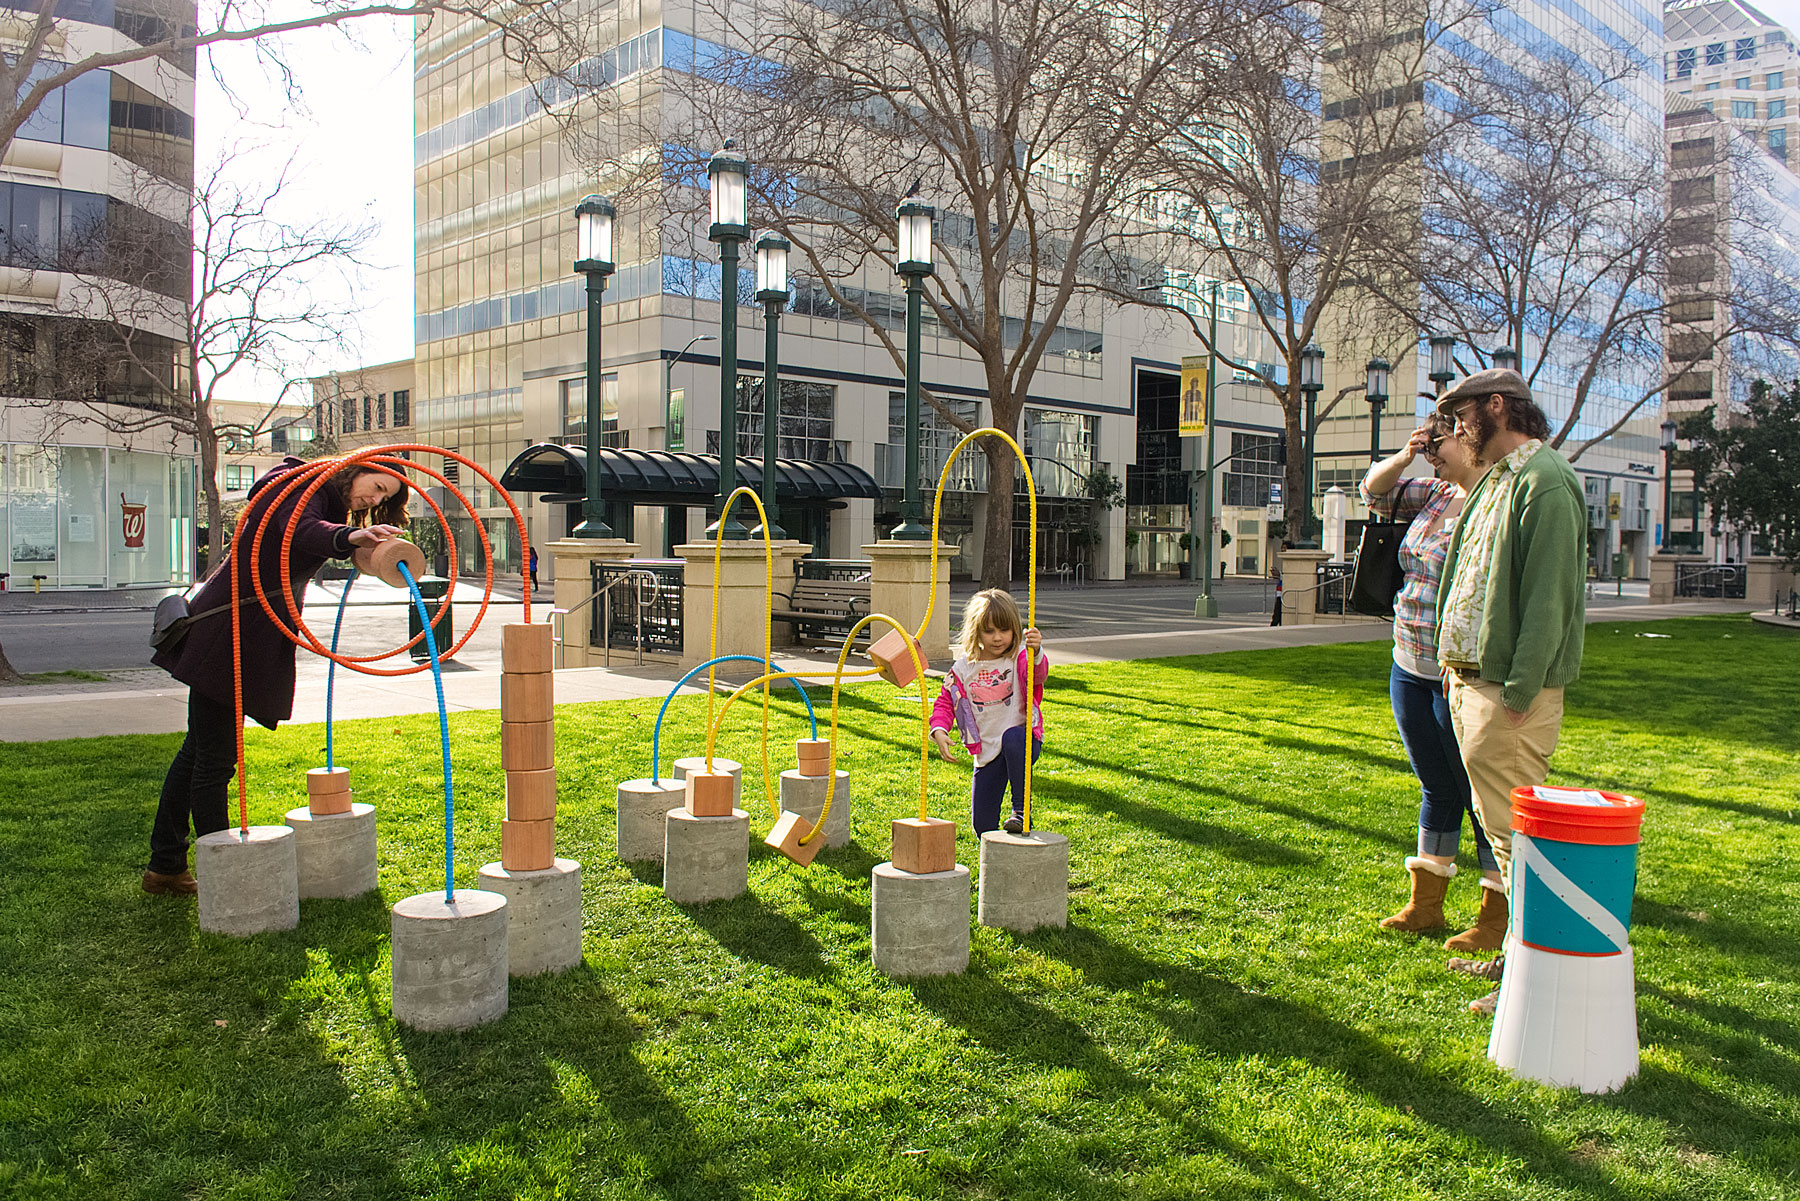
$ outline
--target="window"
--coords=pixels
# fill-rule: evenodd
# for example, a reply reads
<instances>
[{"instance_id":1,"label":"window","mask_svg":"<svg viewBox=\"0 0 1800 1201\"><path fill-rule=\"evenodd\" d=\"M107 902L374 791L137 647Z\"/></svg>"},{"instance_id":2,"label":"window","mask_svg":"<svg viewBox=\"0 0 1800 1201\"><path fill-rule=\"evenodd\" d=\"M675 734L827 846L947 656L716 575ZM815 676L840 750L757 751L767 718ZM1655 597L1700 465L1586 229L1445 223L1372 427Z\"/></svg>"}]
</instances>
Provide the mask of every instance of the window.
<instances>
[{"instance_id":1,"label":"window","mask_svg":"<svg viewBox=\"0 0 1800 1201\"><path fill-rule=\"evenodd\" d=\"M1232 432L1232 455L1224 478L1223 501L1224 506L1262 507L1269 504L1272 488L1281 482L1283 467L1278 463L1281 438L1276 436Z\"/></svg>"},{"instance_id":2,"label":"window","mask_svg":"<svg viewBox=\"0 0 1800 1201\"><path fill-rule=\"evenodd\" d=\"M346 398L341 401L341 430L345 433L356 432L356 403L354 398Z\"/></svg>"},{"instance_id":3,"label":"window","mask_svg":"<svg viewBox=\"0 0 1800 1201\"><path fill-rule=\"evenodd\" d=\"M411 425L410 412L410 390L395 390L392 395L392 422L397 429Z\"/></svg>"},{"instance_id":4,"label":"window","mask_svg":"<svg viewBox=\"0 0 1800 1201\"><path fill-rule=\"evenodd\" d=\"M780 398L776 452L777 457L825 462L833 457L833 423L835 386L782 378L779 383ZM738 454L760 460L764 452L763 431L764 414L763 381L760 376L740 375L736 406Z\"/></svg>"},{"instance_id":5,"label":"window","mask_svg":"<svg viewBox=\"0 0 1800 1201\"><path fill-rule=\"evenodd\" d=\"M376 410L377 428L385 430L387 426L388 413L387 394L377 394L376 403Z\"/></svg>"},{"instance_id":6,"label":"window","mask_svg":"<svg viewBox=\"0 0 1800 1201\"><path fill-rule=\"evenodd\" d=\"M362 429L366 431L374 428L372 417L372 399L365 395L362 399Z\"/></svg>"},{"instance_id":7,"label":"window","mask_svg":"<svg viewBox=\"0 0 1800 1201\"><path fill-rule=\"evenodd\" d=\"M564 441L572 445L586 445L587 402L585 376L561 381ZM614 438L618 430L618 373L606 373L602 378L601 418L602 424L600 446L621 445Z\"/></svg>"},{"instance_id":8,"label":"window","mask_svg":"<svg viewBox=\"0 0 1800 1201\"><path fill-rule=\"evenodd\" d=\"M1706 111L1710 113L1714 111L1714 105L1713 101L1709 100L1703 102L1702 106Z\"/></svg>"},{"instance_id":9,"label":"window","mask_svg":"<svg viewBox=\"0 0 1800 1201\"><path fill-rule=\"evenodd\" d=\"M1744 61L1753 60L1756 55L1756 42L1754 36L1734 39L1734 58L1738 61Z\"/></svg>"},{"instance_id":10,"label":"window","mask_svg":"<svg viewBox=\"0 0 1800 1201\"><path fill-rule=\"evenodd\" d=\"M232 464L225 467L225 490L230 491L239 491L248 489L255 479L254 466L242 464Z\"/></svg>"},{"instance_id":11,"label":"window","mask_svg":"<svg viewBox=\"0 0 1800 1201\"><path fill-rule=\"evenodd\" d=\"M1739 77L1734 80L1734 87L1741 90L1750 90L1752 87L1752 77L1748 76Z\"/></svg>"},{"instance_id":12,"label":"window","mask_svg":"<svg viewBox=\"0 0 1800 1201\"><path fill-rule=\"evenodd\" d=\"M1689 76L1693 73L1696 63L1696 49L1691 47L1677 50L1675 58L1677 76L1684 77Z\"/></svg>"},{"instance_id":13,"label":"window","mask_svg":"<svg viewBox=\"0 0 1800 1201\"><path fill-rule=\"evenodd\" d=\"M1095 416L1055 410L1026 408L1024 415L1024 447L1041 494L1047 496L1081 496L1087 475L1092 471L1096 457L1099 418Z\"/></svg>"},{"instance_id":14,"label":"window","mask_svg":"<svg viewBox=\"0 0 1800 1201\"><path fill-rule=\"evenodd\" d=\"M1703 91L1711 91L1721 89L1722 85L1720 81L1713 81L1703 85Z\"/></svg>"},{"instance_id":15,"label":"window","mask_svg":"<svg viewBox=\"0 0 1800 1201\"><path fill-rule=\"evenodd\" d=\"M1773 128L1768 131L1768 149L1771 154L1782 161L1787 161L1787 130L1783 128Z\"/></svg>"},{"instance_id":16,"label":"window","mask_svg":"<svg viewBox=\"0 0 1800 1201\"><path fill-rule=\"evenodd\" d=\"M1755 119L1757 106L1754 100L1731 100L1731 115L1733 119Z\"/></svg>"},{"instance_id":17,"label":"window","mask_svg":"<svg viewBox=\"0 0 1800 1201\"><path fill-rule=\"evenodd\" d=\"M948 424L930 405L922 403L920 417L919 460L922 492L934 491L949 453L963 437L961 431ZM877 445L877 477L884 487L904 487L903 451L905 422L905 392L889 391L888 443ZM975 447L960 454L946 484L947 490L966 492L982 491L987 487L986 459ZM954 412L970 424L978 424L979 406L977 401L940 398Z\"/></svg>"},{"instance_id":18,"label":"window","mask_svg":"<svg viewBox=\"0 0 1800 1201\"><path fill-rule=\"evenodd\" d=\"M1772 119L1780 119L1785 118L1786 110L1786 99L1775 99L1767 102L1767 118Z\"/></svg>"},{"instance_id":19,"label":"window","mask_svg":"<svg viewBox=\"0 0 1800 1201\"><path fill-rule=\"evenodd\" d=\"M1708 44L1705 48L1705 61L1707 65L1721 65L1726 62L1725 52L1726 48L1724 42Z\"/></svg>"},{"instance_id":20,"label":"window","mask_svg":"<svg viewBox=\"0 0 1800 1201\"><path fill-rule=\"evenodd\" d=\"M1770 72L1765 75L1765 85L1768 90L1781 90L1784 86L1784 73L1780 71Z\"/></svg>"}]
</instances>

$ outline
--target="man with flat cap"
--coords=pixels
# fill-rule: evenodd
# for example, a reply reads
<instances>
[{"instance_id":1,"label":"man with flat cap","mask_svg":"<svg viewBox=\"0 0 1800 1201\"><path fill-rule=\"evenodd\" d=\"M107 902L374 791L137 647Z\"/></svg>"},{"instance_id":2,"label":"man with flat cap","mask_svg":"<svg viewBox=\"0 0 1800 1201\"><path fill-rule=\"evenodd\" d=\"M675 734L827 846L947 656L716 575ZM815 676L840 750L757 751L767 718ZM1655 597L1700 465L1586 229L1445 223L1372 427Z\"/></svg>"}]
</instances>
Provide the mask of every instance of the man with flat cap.
<instances>
[{"instance_id":1,"label":"man with flat cap","mask_svg":"<svg viewBox=\"0 0 1800 1201\"><path fill-rule=\"evenodd\" d=\"M1444 666L1450 711L1477 808L1509 893L1512 821L1511 788L1543 784L1560 733L1564 686L1577 678L1583 646L1587 515L1582 485L1564 458L1548 444L1549 424L1519 372L1491 368L1465 378L1439 401L1439 411L1455 418L1456 435L1491 468L1470 493L1448 553L1437 607L1438 661ZM1505 957L1493 961L1451 960L1450 967L1498 983ZM1498 989L1470 1004L1473 1011L1492 1014Z\"/></svg>"}]
</instances>

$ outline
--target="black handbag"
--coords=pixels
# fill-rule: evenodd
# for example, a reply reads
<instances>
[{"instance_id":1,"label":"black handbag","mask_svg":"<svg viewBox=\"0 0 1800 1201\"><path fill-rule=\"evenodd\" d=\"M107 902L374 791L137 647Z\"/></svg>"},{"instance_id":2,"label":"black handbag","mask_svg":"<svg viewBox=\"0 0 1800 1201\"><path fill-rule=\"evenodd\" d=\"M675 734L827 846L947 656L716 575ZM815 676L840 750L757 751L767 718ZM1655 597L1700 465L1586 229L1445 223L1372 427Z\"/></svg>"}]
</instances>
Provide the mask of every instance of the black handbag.
<instances>
[{"instance_id":1,"label":"black handbag","mask_svg":"<svg viewBox=\"0 0 1800 1201\"><path fill-rule=\"evenodd\" d=\"M1404 581L1404 571L1399 560L1399 549L1411 522L1371 522L1363 526L1348 603L1357 613L1391 619L1394 612L1394 600Z\"/></svg>"},{"instance_id":2,"label":"black handbag","mask_svg":"<svg viewBox=\"0 0 1800 1201\"><path fill-rule=\"evenodd\" d=\"M195 614L190 614L186 594L174 594L161 600L154 611L150 644L153 651L173 650L182 640L193 623L232 608L239 602L235 601Z\"/></svg>"}]
</instances>

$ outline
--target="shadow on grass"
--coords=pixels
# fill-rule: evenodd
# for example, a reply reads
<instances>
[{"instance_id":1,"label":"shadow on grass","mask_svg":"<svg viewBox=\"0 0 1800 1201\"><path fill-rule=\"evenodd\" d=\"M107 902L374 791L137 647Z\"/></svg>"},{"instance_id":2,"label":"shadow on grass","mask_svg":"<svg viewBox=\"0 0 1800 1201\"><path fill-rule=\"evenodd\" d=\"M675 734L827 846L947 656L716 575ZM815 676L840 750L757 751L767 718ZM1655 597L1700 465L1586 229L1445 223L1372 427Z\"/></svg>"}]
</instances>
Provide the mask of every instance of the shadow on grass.
<instances>
[{"instance_id":1,"label":"shadow on grass","mask_svg":"<svg viewBox=\"0 0 1800 1201\"><path fill-rule=\"evenodd\" d=\"M1612 1181L1602 1165L1583 1162L1527 1124L1492 1109L1480 1095L1426 1072L1359 1029L1334 1020L1315 1009L1282 998L1250 992L1233 982L1179 965L1150 959L1086 928L1072 927L1025 936L1021 942L1080 971L1090 982L1126 998L1164 1024L1175 1038L1205 1053L1226 1059L1299 1057L1338 1074L1384 1106L1485 1145L1498 1155L1517 1157L1540 1184L1579 1189L1584 1196L1630 1201L1657 1195L1673 1201L1684 1194L1648 1191L1639 1183L1627 1188ZM1153 981L1165 986L1167 1001L1141 993Z\"/></svg>"},{"instance_id":2,"label":"shadow on grass","mask_svg":"<svg viewBox=\"0 0 1800 1201\"><path fill-rule=\"evenodd\" d=\"M1175 814L1155 806L1128 800L1114 792L1057 778L1037 786L1040 795L1098 814L1110 814L1122 821L1176 840L1258 866L1292 868L1314 866L1319 858L1279 842L1258 838L1227 827Z\"/></svg>"},{"instance_id":3,"label":"shadow on grass","mask_svg":"<svg viewBox=\"0 0 1800 1201\"><path fill-rule=\"evenodd\" d=\"M1633 898L1631 914L1633 926L1655 927L1737 959L1766 959L1777 970L1793 971L1800 963L1800 952L1793 940L1770 927L1750 925L1718 917L1709 912L1703 917L1676 906L1639 895Z\"/></svg>"},{"instance_id":4,"label":"shadow on grass","mask_svg":"<svg viewBox=\"0 0 1800 1201\"><path fill-rule=\"evenodd\" d=\"M695 925L709 934L725 951L742 960L758 962L795 977L817 980L832 977L837 971L827 962L818 939L798 922L767 905L752 891L735 898L693 906L677 906Z\"/></svg>"}]
</instances>

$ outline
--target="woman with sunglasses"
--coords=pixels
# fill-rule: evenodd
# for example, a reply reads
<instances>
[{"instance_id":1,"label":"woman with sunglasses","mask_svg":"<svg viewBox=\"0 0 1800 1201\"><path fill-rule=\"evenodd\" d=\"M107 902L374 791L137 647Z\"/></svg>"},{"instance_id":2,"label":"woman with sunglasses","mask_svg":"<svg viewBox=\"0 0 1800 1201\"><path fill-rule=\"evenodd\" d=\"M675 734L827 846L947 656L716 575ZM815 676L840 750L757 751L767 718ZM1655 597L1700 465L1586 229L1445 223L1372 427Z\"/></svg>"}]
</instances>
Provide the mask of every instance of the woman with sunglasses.
<instances>
[{"instance_id":1,"label":"woman with sunglasses","mask_svg":"<svg viewBox=\"0 0 1800 1201\"><path fill-rule=\"evenodd\" d=\"M1468 446L1454 436L1452 419L1434 413L1397 454L1373 464L1359 487L1363 501L1378 515L1411 523L1398 551L1405 578L1395 602L1393 664L1388 688L1396 724L1422 792L1416 854L1404 860L1411 880L1408 904L1379 923L1385 929L1418 933L1445 927L1444 902L1451 879L1457 874L1456 858L1465 814L1473 829L1483 884L1476 923L1445 942L1448 949L1462 951L1499 949L1504 940L1508 911L1496 860L1474 811L1471 790L1455 736L1436 653L1435 608L1444 564L1467 494L1486 469ZM1432 477L1402 477L1420 454L1435 471Z\"/></svg>"}]
</instances>

